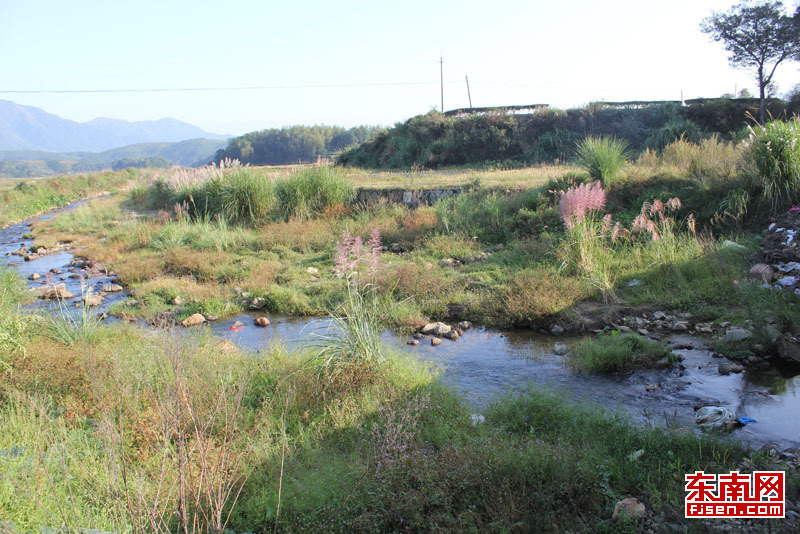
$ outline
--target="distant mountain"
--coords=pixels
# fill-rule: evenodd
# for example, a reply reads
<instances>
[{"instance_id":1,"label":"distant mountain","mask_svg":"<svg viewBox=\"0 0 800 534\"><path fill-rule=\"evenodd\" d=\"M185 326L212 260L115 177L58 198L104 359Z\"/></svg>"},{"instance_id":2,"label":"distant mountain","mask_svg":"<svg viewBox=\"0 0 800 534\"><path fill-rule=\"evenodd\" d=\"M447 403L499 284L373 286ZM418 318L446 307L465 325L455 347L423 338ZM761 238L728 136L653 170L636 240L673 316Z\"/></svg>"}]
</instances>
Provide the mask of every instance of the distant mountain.
<instances>
[{"instance_id":1,"label":"distant mountain","mask_svg":"<svg viewBox=\"0 0 800 534\"><path fill-rule=\"evenodd\" d=\"M100 118L84 123L64 119L35 107L20 105L8 100L0 100L0 150L35 150L59 152L99 152L140 143L167 142L176 142L201 138L212 140L224 140L231 136L210 133L190 124L172 118L168 118L152 121L141 121L131 122L118 119Z\"/></svg>"}]
</instances>

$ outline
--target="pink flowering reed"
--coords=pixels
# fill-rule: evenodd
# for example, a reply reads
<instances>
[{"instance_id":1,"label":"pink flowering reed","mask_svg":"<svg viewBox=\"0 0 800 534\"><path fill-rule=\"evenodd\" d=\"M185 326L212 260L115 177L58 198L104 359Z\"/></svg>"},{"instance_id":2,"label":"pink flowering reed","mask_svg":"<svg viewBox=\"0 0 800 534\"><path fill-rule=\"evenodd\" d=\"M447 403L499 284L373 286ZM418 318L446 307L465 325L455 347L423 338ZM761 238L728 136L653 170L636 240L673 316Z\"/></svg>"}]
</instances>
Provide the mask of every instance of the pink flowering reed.
<instances>
[{"instance_id":1,"label":"pink flowering reed","mask_svg":"<svg viewBox=\"0 0 800 534\"><path fill-rule=\"evenodd\" d=\"M561 193L559 204L559 210L563 221L567 228L572 228L575 223L581 223L588 213L601 211L606 204L606 193L599 181L589 184L585 184L568 188L566 192Z\"/></svg>"},{"instance_id":2,"label":"pink flowering reed","mask_svg":"<svg viewBox=\"0 0 800 534\"><path fill-rule=\"evenodd\" d=\"M372 274L379 267L381 248L382 248L380 230L376 227L372 232L366 246L360 236L353 236L347 231L345 231L335 248L334 264L337 271L341 273L349 276L357 272L360 266L364 265L368 267L368 274Z\"/></svg>"}]
</instances>

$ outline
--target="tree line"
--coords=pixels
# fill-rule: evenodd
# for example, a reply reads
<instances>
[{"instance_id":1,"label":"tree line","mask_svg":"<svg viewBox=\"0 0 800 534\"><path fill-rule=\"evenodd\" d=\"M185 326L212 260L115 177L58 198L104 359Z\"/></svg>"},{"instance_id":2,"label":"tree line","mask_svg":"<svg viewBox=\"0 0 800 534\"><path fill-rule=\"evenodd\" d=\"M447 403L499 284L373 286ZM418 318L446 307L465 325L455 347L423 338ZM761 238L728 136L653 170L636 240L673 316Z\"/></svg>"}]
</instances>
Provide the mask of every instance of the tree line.
<instances>
[{"instance_id":1,"label":"tree line","mask_svg":"<svg viewBox=\"0 0 800 534\"><path fill-rule=\"evenodd\" d=\"M218 162L226 158L237 159L243 163L254 165L272 165L296 163L306 163L316 161L318 157L324 157L352 146L359 145L373 138L380 128L375 126L358 126L347 129L342 127L318 125L320 126L296 126L263 130L246 134L229 140L227 147L216 152L214 161Z\"/></svg>"}]
</instances>

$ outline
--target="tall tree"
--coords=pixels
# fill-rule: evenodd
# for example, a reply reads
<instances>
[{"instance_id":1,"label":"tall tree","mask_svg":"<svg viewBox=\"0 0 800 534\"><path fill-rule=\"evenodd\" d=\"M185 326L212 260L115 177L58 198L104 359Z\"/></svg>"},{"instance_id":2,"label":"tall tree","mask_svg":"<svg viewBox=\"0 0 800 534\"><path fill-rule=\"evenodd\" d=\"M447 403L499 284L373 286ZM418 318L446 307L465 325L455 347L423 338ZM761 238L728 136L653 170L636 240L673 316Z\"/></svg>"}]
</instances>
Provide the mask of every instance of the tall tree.
<instances>
[{"instance_id":1,"label":"tall tree","mask_svg":"<svg viewBox=\"0 0 800 534\"><path fill-rule=\"evenodd\" d=\"M778 65L785 60L792 59L800 53L800 39L798 39L798 26L793 19L785 14L784 6L782 1L767 1L753 3L746 1L734 6L726 13L715 12L701 22L701 28L704 33L710 34L714 41L722 42L729 53L729 60L732 66L743 68L755 68L756 80L758 84L760 101L759 120L763 123L766 118L765 100L767 87L772 81Z\"/></svg>"}]
</instances>

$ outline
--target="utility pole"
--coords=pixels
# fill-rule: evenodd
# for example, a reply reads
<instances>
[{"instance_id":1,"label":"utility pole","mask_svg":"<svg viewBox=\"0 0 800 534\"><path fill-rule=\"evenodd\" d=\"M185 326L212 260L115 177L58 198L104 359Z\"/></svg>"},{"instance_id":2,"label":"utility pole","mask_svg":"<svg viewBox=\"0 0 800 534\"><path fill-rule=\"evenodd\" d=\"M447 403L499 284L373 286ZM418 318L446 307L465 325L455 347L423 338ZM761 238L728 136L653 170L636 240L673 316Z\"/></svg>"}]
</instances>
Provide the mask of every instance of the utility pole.
<instances>
[{"instance_id":1,"label":"utility pole","mask_svg":"<svg viewBox=\"0 0 800 534\"><path fill-rule=\"evenodd\" d=\"M441 100L441 112L444 113L443 94L443 59L440 55L440 78Z\"/></svg>"},{"instance_id":2,"label":"utility pole","mask_svg":"<svg viewBox=\"0 0 800 534\"><path fill-rule=\"evenodd\" d=\"M470 109L472 109L472 105L471 96L468 79L468 76L465 75L466 85L468 93L469 103Z\"/></svg>"}]
</instances>

